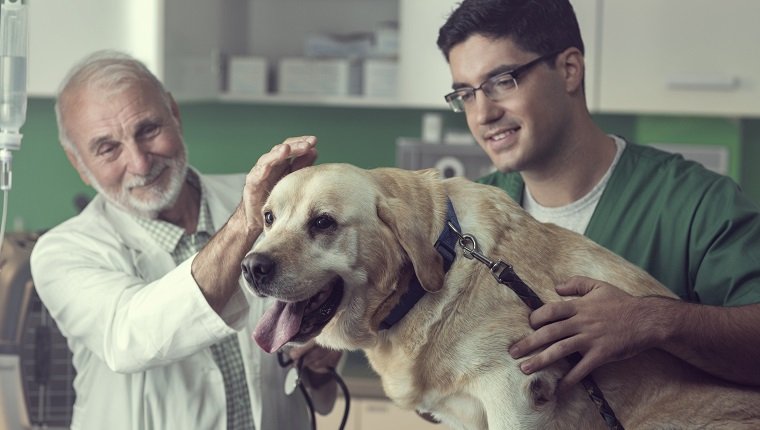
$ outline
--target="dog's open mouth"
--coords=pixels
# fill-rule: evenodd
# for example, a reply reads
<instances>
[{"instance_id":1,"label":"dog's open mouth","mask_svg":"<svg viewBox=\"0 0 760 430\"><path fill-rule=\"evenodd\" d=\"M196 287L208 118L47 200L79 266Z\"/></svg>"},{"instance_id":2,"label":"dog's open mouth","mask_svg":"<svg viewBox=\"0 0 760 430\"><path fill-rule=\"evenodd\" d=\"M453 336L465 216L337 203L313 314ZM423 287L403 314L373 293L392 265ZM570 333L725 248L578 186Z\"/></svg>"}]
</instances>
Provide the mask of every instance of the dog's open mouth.
<instances>
[{"instance_id":1,"label":"dog's open mouth","mask_svg":"<svg viewBox=\"0 0 760 430\"><path fill-rule=\"evenodd\" d=\"M281 346L290 341L306 341L318 335L320 331L332 318L335 314L343 296L343 280L338 276L334 281L330 282L327 287L308 299L298 302L288 302L278 301L266 311L259 321L254 331L253 336L258 345L267 352L272 353L278 350Z\"/></svg>"}]
</instances>

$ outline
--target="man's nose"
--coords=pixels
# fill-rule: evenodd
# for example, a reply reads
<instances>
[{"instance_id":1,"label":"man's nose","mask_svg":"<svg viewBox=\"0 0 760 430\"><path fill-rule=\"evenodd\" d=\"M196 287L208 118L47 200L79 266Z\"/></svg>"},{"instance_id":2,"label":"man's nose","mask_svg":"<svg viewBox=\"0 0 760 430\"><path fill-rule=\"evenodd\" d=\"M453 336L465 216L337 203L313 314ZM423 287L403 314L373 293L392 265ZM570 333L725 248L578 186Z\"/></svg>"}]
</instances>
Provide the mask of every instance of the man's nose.
<instances>
[{"instance_id":1,"label":"man's nose","mask_svg":"<svg viewBox=\"0 0 760 430\"><path fill-rule=\"evenodd\" d=\"M151 166L150 153L139 145L128 145L127 154L129 158L128 161L128 168L130 172L135 175L144 176L150 172Z\"/></svg>"},{"instance_id":2,"label":"man's nose","mask_svg":"<svg viewBox=\"0 0 760 430\"><path fill-rule=\"evenodd\" d=\"M489 97L488 98L482 90L478 93L476 93L474 102L472 108L475 112L474 113L476 119L479 124L488 124L500 118L504 113L504 108L497 102L492 101Z\"/></svg>"}]
</instances>

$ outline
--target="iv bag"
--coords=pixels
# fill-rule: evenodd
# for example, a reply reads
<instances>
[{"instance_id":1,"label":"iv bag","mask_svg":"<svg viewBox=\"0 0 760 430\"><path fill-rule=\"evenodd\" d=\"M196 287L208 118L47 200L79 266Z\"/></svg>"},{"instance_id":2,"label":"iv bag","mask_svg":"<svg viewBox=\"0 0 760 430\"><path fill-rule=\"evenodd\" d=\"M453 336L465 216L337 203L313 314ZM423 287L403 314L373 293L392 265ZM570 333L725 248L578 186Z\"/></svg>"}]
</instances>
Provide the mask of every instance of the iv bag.
<instances>
[{"instance_id":1,"label":"iv bag","mask_svg":"<svg viewBox=\"0 0 760 430\"><path fill-rule=\"evenodd\" d=\"M26 6L22 4L21 0L1 0L4 2L0 6L0 130L16 134L25 121L27 102L26 94L27 34L27 15Z\"/></svg>"}]
</instances>

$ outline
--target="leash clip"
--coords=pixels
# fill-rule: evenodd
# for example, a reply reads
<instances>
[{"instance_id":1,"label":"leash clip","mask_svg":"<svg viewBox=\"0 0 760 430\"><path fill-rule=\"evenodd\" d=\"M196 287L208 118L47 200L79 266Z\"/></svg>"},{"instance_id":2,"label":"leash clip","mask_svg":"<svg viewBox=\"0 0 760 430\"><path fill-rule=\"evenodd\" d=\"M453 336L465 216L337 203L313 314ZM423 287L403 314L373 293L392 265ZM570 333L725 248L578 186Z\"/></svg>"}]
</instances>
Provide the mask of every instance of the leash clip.
<instances>
[{"instance_id":1,"label":"leash clip","mask_svg":"<svg viewBox=\"0 0 760 430\"><path fill-rule=\"evenodd\" d=\"M449 227L459 239L458 242L463 251L463 256L468 259L475 259L486 265L493 274L493 272L497 266L507 264L500 261L499 262L495 262L480 252L477 242L474 236L470 234L464 234L457 230L457 228L449 221L447 221Z\"/></svg>"}]
</instances>

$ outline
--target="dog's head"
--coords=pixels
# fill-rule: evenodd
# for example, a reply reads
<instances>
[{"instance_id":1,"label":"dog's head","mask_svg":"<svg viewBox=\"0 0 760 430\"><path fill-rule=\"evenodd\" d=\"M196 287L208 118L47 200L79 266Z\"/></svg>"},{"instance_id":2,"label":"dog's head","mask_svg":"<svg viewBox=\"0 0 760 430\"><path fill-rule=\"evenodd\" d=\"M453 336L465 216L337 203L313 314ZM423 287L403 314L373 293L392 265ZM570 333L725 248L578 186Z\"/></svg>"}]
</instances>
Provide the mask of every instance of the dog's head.
<instances>
[{"instance_id":1,"label":"dog's head","mask_svg":"<svg viewBox=\"0 0 760 430\"><path fill-rule=\"evenodd\" d=\"M416 276L425 290L433 292L442 288L444 276L440 254L432 247L442 227L445 214L445 198L436 170L413 172L397 169L377 169L369 171L342 164L325 164L299 170L285 177L275 186L262 210L265 226L264 233L243 261L242 270L248 285L257 295L274 297L278 301L261 319L253 335L263 349L272 352L288 342L303 342L321 334L319 343L341 349L365 348L373 344L379 324L406 290L412 277Z\"/></svg>"}]
</instances>

